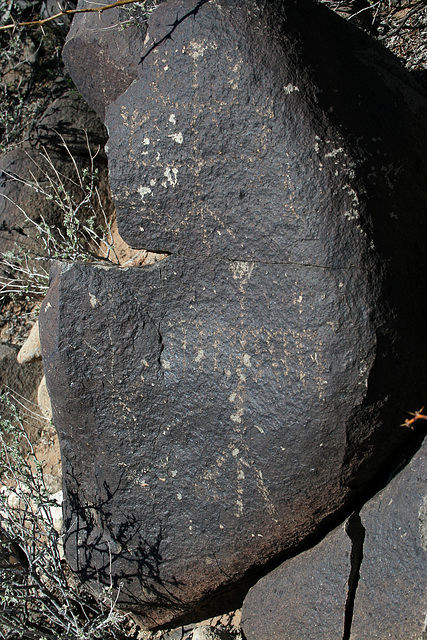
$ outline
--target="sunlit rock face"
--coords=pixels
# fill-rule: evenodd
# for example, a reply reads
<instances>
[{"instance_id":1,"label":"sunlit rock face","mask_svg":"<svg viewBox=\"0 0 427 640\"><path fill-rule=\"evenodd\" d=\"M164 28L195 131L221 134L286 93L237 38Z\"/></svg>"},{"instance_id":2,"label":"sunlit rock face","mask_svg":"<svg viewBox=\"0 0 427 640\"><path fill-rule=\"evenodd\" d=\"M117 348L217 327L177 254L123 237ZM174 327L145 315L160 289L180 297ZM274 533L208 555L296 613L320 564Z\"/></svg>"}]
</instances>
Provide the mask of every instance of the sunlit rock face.
<instances>
[{"instance_id":1,"label":"sunlit rock face","mask_svg":"<svg viewBox=\"0 0 427 640\"><path fill-rule=\"evenodd\" d=\"M424 147L426 102L399 63L380 46L321 7L305 2L211 0L207 2L166 2L152 13L138 79L107 108L109 172L122 237L132 246L171 254L164 260L143 269L56 264L40 320L44 365L64 461L66 552L71 565L86 580L120 586L120 603L142 615L148 628L187 618L208 617L255 580L266 564L295 549L331 516L364 494L396 460L409 433L399 427L408 409L422 405L425 388L425 278L419 277L426 260L425 173Z\"/></svg>"}]
</instances>

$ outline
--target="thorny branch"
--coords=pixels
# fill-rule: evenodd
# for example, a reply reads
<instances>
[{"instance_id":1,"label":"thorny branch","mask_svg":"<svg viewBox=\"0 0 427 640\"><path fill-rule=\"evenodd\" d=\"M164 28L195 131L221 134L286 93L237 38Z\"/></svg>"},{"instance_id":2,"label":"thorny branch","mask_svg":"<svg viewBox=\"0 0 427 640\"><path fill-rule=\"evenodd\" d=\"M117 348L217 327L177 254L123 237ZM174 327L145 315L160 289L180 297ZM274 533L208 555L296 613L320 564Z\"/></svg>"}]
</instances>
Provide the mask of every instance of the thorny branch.
<instances>
[{"instance_id":1,"label":"thorny branch","mask_svg":"<svg viewBox=\"0 0 427 640\"><path fill-rule=\"evenodd\" d=\"M422 414L424 407L419 410L409 414L415 417L410 419L406 419L402 425L400 426L404 426L413 430L415 428L414 425L416 421L421 420L427 420L427 415Z\"/></svg>"},{"instance_id":2,"label":"thorny branch","mask_svg":"<svg viewBox=\"0 0 427 640\"><path fill-rule=\"evenodd\" d=\"M131 4L135 4L143 0L117 0L116 2L99 7L93 7L82 9L74 9L62 10L56 14L43 19L32 21L15 23L15 22L6 25L0 26L0 30L8 30L26 26L41 26L47 23L55 20L65 15L73 15L83 13L96 13L100 14L107 10Z\"/></svg>"}]
</instances>

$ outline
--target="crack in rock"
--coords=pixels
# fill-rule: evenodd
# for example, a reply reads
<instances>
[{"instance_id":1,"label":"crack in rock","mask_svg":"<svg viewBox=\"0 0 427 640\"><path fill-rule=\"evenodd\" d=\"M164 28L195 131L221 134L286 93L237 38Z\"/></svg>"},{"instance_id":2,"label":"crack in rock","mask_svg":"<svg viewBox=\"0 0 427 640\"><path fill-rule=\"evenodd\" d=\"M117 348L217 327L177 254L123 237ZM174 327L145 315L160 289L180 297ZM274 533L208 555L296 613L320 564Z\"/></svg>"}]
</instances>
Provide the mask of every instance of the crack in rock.
<instances>
[{"instance_id":1,"label":"crack in rock","mask_svg":"<svg viewBox=\"0 0 427 640\"><path fill-rule=\"evenodd\" d=\"M348 583L348 589L345 607L343 640L350 640L351 629L353 618L355 599L360 576L360 570L363 559L363 549L366 532L365 528L362 523L359 512L354 512L349 519L346 528L346 532L351 541L352 546L350 559L351 565Z\"/></svg>"}]
</instances>

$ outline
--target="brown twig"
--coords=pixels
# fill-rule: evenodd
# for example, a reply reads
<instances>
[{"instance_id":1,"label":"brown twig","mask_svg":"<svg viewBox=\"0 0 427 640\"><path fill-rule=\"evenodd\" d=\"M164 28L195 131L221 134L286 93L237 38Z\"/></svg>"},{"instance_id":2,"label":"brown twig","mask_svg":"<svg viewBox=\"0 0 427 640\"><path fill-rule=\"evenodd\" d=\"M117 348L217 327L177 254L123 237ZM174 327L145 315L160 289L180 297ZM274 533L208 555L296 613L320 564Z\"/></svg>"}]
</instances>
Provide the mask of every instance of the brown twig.
<instances>
[{"instance_id":1,"label":"brown twig","mask_svg":"<svg viewBox=\"0 0 427 640\"><path fill-rule=\"evenodd\" d=\"M400 426L404 426L413 430L414 428L414 423L418 420L427 420L427 415L422 414L424 407L418 411L413 412L415 413L410 413L410 415L414 416L414 417L410 419L406 419L404 423Z\"/></svg>"},{"instance_id":2,"label":"brown twig","mask_svg":"<svg viewBox=\"0 0 427 640\"><path fill-rule=\"evenodd\" d=\"M0 31L3 30L13 29L18 27L31 26L40 26L57 19L65 15L73 15L83 13L96 13L100 14L107 10L126 5L140 2L143 0L117 0L116 2L96 8L93 7L84 9L73 9L63 10L60 12L47 18L33 21L14 23L0 26Z\"/></svg>"}]
</instances>

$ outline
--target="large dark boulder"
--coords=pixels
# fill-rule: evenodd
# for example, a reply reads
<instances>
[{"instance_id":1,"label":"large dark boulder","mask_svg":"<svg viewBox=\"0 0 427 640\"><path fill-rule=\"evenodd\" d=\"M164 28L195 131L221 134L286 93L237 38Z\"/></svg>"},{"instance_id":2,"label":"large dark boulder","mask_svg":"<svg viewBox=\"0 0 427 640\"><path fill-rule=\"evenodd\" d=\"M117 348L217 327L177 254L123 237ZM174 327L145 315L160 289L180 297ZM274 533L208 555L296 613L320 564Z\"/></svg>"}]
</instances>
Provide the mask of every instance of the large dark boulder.
<instances>
[{"instance_id":1,"label":"large dark boulder","mask_svg":"<svg viewBox=\"0 0 427 640\"><path fill-rule=\"evenodd\" d=\"M142 270L56 264L40 320L44 364L55 422L61 438L65 477L66 554L74 569L91 584L110 583L110 566L115 587L123 582L119 602L144 616L146 625L153 627L188 617L206 618L230 599L228 589L250 585L269 562L295 550L334 515L377 485L404 453L412 434L398 426L409 409L423 405L426 379L426 279L421 277L427 256L425 129L427 102L405 71L382 47L323 8L309 2L257 0L196 2L172 0L161 5L152 15L138 79L107 110L109 171L123 237L130 245L174 254Z\"/></svg>"}]
</instances>

